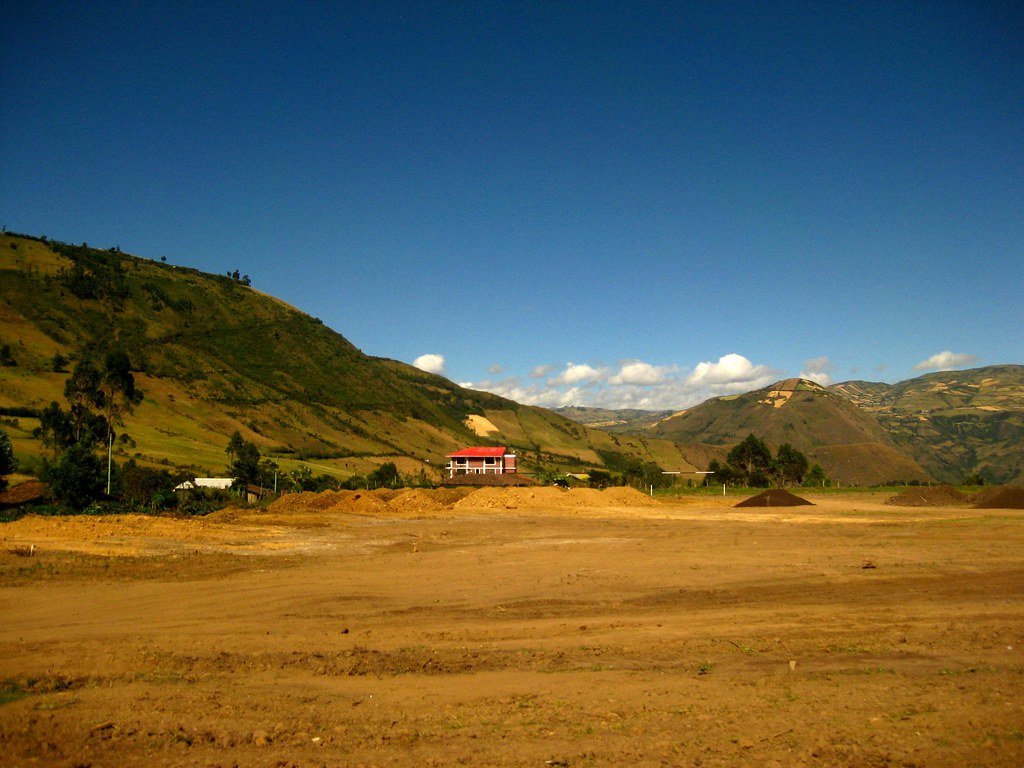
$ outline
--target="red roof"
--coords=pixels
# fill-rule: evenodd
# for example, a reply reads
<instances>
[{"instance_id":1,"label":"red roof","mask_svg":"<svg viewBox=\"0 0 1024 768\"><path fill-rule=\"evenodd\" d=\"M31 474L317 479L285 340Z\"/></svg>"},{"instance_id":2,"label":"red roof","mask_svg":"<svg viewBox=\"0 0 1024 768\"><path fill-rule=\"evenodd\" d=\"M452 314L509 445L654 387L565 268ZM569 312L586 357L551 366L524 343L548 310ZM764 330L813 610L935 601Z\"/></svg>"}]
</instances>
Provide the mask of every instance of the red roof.
<instances>
[{"instance_id":1,"label":"red roof","mask_svg":"<svg viewBox=\"0 0 1024 768\"><path fill-rule=\"evenodd\" d=\"M456 457L462 458L465 457L503 457L506 453L506 447L469 447L448 455L449 458Z\"/></svg>"}]
</instances>

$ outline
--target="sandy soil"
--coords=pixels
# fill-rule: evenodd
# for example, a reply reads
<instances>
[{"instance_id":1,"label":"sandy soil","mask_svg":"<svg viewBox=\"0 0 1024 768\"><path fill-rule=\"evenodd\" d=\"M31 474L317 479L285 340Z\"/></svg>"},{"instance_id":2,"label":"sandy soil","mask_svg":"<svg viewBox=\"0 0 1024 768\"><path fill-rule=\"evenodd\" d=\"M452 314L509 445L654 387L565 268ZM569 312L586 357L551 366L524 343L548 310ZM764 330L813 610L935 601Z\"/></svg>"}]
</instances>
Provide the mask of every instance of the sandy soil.
<instances>
[{"instance_id":1,"label":"sandy soil","mask_svg":"<svg viewBox=\"0 0 1024 768\"><path fill-rule=\"evenodd\" d=\"M292 498L262 513L227 511L194 521L153 518L27 518L0 527L0 763L5 766L880 766L1020 766L1024 758L1024 512L941 507L897 508L863 496L812 498L816 506L736 509L717 499L671 505L583 494L499 500L482 490L465 497L329 497ZM35 543L34 558L12 554Z\"/></svg>"}]
</instances>

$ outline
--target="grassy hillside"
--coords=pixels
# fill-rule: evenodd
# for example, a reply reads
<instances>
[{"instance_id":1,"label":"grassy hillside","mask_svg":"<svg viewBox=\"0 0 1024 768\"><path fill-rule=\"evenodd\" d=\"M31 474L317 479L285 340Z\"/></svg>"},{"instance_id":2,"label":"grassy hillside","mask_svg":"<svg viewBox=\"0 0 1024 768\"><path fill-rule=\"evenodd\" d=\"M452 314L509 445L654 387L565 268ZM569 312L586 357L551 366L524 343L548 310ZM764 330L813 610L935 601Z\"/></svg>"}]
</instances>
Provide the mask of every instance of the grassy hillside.
<instances>
[{"instance_id":1,"label":"grassy hillside","mask_svg":"<svg viewBox=\"0 0 1024 768\"><path fill-rule=\"evenodd\" d=\"M967 370L933 373L892 385L857 381L834 385L831 389L878 419L901 450L915 459L935 477L948 482L958 482L967 475L979 473L990 483L1024 483L1024 365L1000 365Z\"/></svg>"},{"instance_id":2,"label":"grassy hillside","mask_svg":"<svg viewBox=\"0 0 1024 768\"><path fill-rule=\"evenodd\" d=\"M62 399L64 381L77 361L119 347L128 353L145 400L127 420L124 431L132 440L118 444L119 454L144 463L194 468L200 472L222 472L228 438L236 430L286 467L302 461L315 471L343 475L366 471L385 461L395 461L404 472L437 471L447 453L469 444L506 444L523 454L526 468L573 469L622 463L634 455L642 460L681 458L673 446L631 439L617 446L613 438L542 409L522 406L491 394L461 388L448 380L398 362L367 356L321 321L251 287L244 280L143 259L118 252L0 234L0 346L10 353L0 369L0 410L18 415ZM20 456L31 459L41 448L31 437L34 419L22 414L4 424ZM482 437L466 422L471 415L486 415L499 429Z\"/></svg>"},{"instance_id":3,"label":"grassy hillside","mask_svg":"<svg viewBox=\"0 0 1024 768\"><path fill-rule=\"evenodd\" d=\"M592 409L563 409L559 412L583 422L612 424L623 434L654 435L687 444L687 456L704 467L712 458L722 461L729 449L752 431L774 445L789 441L843 482L868 483L929 478L955 484L976 473L992 484L1024 483L1024 365L999 365L970 370L938 372L895 384L861 381L844 382L825 389L812 382L790 379L753 393L715 398L689 410L667 416L653 412Z\"/></svg>"},{"instance_id":4,"label":"grassy hillside","mask_svg":"<svg viewBox=\"0 0 1024 768\"><path fill-rule=\"evenodd\" d=\"M882 425L873 417L846 399L806 380L788 379L763 389L743 394L714 398L695 407L662 420L649 429L649 434L680 443L700 443L720 447L723 453L752 432L774 448L787 442L808 456L809 461L820 463L832 478L844 484L869 485L895 480L927 480L929 475L913 459L901 453Z\"/></svg>"}]
</instances>

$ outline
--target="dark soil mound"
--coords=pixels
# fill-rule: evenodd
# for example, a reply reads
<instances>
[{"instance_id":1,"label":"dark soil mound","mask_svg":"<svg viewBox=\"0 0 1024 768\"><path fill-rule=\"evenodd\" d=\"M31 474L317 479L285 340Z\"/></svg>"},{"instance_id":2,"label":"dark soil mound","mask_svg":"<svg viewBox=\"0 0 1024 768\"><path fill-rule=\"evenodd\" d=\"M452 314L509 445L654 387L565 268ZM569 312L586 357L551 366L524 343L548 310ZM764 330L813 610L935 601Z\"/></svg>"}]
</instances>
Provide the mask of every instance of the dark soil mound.
<instances>
[{"instance_id":1,"label":"dark soil mound","mask_svg":"<svg viewBox=\"0 0 1024 768\"><path fill-rule=\"evenodd\" d=\"M737 507L776 507L810 505L814 504L783 489L770 489L747 499L735 505Z\"/></svg>"},{"instance_id":2,"label":"dark soil mound","mask_svg":"<svg viewBox=\"0 0 1024 768\"><path fill-rule=\"evenodd\" d=\"M918 507L923 506L967 506L972 498L948 485L942 485L933 487L918 487L910 488L888 499L885 503L890 505Z\"/></svg>"},{"instance_id":3,"label":"dark soil mound","mask_svg":"<svg viewBox=\"0 0 1024 768\"><path fill-rule=\"evenodd\" d=\"M974 508L991 509L1024 509L1024 488L1017 486L1008 486L997 491L982 501L974 505Z\"/></svg>"}]
</instances>

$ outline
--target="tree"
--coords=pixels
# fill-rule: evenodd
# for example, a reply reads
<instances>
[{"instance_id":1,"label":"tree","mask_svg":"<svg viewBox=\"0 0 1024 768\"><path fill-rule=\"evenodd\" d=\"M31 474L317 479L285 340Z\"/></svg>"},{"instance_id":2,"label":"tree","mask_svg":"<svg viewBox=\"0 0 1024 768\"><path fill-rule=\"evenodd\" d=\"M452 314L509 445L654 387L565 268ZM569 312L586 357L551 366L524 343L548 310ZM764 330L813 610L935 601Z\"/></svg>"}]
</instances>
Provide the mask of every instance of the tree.
<instances>
[{"instance_id":1,"label":"tree","mask_svg":"<svg viewBox=\"0 0 1024 768\"><path fill-rule=\"evenodd\" d=\"M643 468L643 462L636 456L630 458L626 466L623 471L623 482L627 485L639 488L642 482Z\"/></svg>"},{"instance_id":2,"label":"tree","mask_svg":"<svg viewBox=\"0 0 1024 768\"><path fill-rule=\"evenodd\" d=\"M257 483L261 488L275 488L279 467L278 463L270 459L264 458L258 462Z\"/></svg>"},{"instance_id":3,"label":"tree","mask_svg":"<svg viewBox=\"0 0 1024 768\"><path fill-rule=\"evenodd\" d=\"M98 445L113 440L113 423L120 423L122 414L130 411L141 399L141 392L135 390L128 357L123 351L115 350L107 354L102 373L88 358L79 362L66 382L64 392L69 408L66 416L55 402L41 414L39 433L47 444L59 455L57 463L51 468L55 473L76 476L93 466L82 458L83 451L93 451ZM63 464L64 454L73 447L82 449L67 459L71 464ZM60 500L74 499L77 489L61 495L55 493ZM77 499L68 505L81 507ZM79 484L78 490L85 489L85 485Z\"/></svg>"},{"instance_id":4,"label":"tree","mask_svg":"<svg viewBox=\"0 0 1024 768\"><path fill-rule=\"evenodd\" d=\"M367 478L368 485L372 488L381 487L399 487L401 483L400 475L396 465L392 462L386 462L370 473Z\"/></svg>"},{"instance_id":5,"label":"tree","mask_svg":"<svg viewBox=\"0 0 1024 768\"><path fill-rule=\"evenodd\" d=\"M0 491L6 490L8 483L6 476L12 474L17 470L18 462L14 455L12 446L8 435L2 430L0 430Z\"/></svg>"},{"instance_id":6,"label":"tree","mask_svg":"<svg viewBox=\"0 0 1024 768\"><path fill-rule=\"evenodd\" d=\"M229 461L229 465L233 463L236 456L240 453L241 449L245 442L242 437L239 431L236 430L232 435L224 452L228 455Z\"/></svg>"},{"instance_id":7,"label":"tree","mask_svg":"<svg viewBox=\"0 0 1024 768\"><path fill-rule=\"evenodd\" d=\"M250 484L258 484L260 477L260 452L256 445L247 441L243 441L235 459L230 465L229 470L236 481L237 486L245 487Z\"/></svg>"},{"instance_id":8,"label":"tree","mask_svg":"<svg viewBox=\"0 0 1024 768\"><path fill-rule=\"evenodd\" d=\"M775 459L771 463L771 472L779 486L783 487L788 484L800 484L808 469L808 461L804 455L786 442L778 448Z\"/></svg>"},{"instance_id":9,"label":"tree","mask_svg":"<svg viewBox=\"0 0 1024 768\"><path fill-rule=\"evenodd\" d=\"M285 473L284 478L288 483L294 492L311 491L315 490L316 486L312 476L312 470L306 465L300 465L289 472Z\"/></svg>"},{"instance_id":10,"label":"tree","mask_svg":"<svg viewBox=\"0 0 1024 768\"><path fill-rule=\"evenodd\" d=\"M81 407L73 413L64 411L55 400L39 413L40 425L33 430L33 435L41 440L44 446L57 458L68 447L82 441L92 447L102 443L107 421L101 416ZM77 422L73 417L77 416Z\"/></svg>"},{"instance_id":11,"label":"tree","mask_svg":"<svg viewBox=\"0 0 1024 768\"><path fill-rule=\"evenodd\" d=\"M106 355L103 374L100 389L103 395L102 405L107 422L107 439L111 438L114 423L122 424L123 415L132 413L135 406L142 401L143 393L136 389L129 356L122 350L113 350Z\"/></svg>"},{"instance_id":12,"label":"tree","mask_svg":"<svg viewBox=\"0 0 1024 768\"><path fill-rule=\"evenodd\" d=\"M727 457L728 464L740 473L741 477L749 484L758 476L764 477L769 472L772 456L765 443L751 432L742 442L731 450Z\"/></svg>"},{"instance_id":13,"label":"tree","mask_svg":"<svg viewBox=\"0 0 1024 768\"><path fill-rule=\"evenodd\" d=\"M829 483L829 479L821 465L816 463L811 468L805 477L803 484L806 486L824 486Z\"/></svg>"},{"instance_id":14,"label":"tree","mask_svg":"<svg viewBox=\"0 0 1024 768\"><path fill-rule=\"evenodd\" d=\"M140 466L131 458L120 472L121 497L127 503L136 507L148 507L154 510L163 506L174 498L173 489L175 482L167 470L158 470Z\"/></svg>"},{"instance_id":15,"label":"tree","mask_svg":"<svg viewBox=\"0 0 1024 768\"><path fill-rule=\"evenodd\" d=\"M72 435L75 442L86 441L102 442L107 433L106 424L97 432L98 424L92 409L100 409L104 406L105 396L101 387L102 375L88 359L78 362L65 384L64 394L68 404Z\"/></svg>"},{"instance_id":16,"label":"tree","mask_svg":"<svg viewBox=\"0 0 1024 768\"><path fill-rule=\"evenodd\" d=\"M66 449L55 463L46 465L43 478L49 482L52 495L60 502L76 510L82 510L91 502L102 495L104 485L102 461L93 453L92 446L83 443L76 443Z\"/></svg>"},{"instance_id":17,"label":"tree","mask_svg":"<svg viewBox=\"0 0 1024 768\"><path fill-rule=\"evenodd\" d=\"M708 466L708 470L711 474L705 476L705 484L727 484L739 480L738 474L732 467L727 464L721 464L716 460L712 460Z\"/></svg>"}]
</instances>

